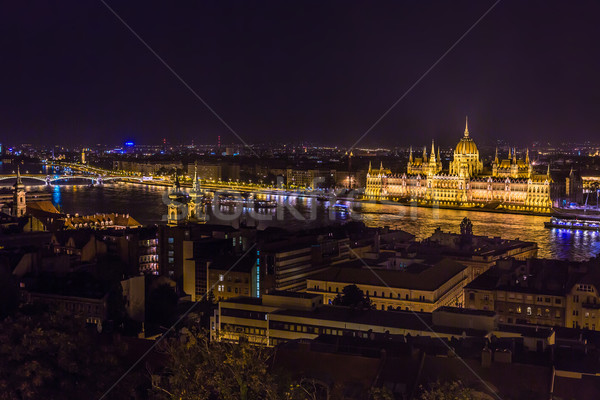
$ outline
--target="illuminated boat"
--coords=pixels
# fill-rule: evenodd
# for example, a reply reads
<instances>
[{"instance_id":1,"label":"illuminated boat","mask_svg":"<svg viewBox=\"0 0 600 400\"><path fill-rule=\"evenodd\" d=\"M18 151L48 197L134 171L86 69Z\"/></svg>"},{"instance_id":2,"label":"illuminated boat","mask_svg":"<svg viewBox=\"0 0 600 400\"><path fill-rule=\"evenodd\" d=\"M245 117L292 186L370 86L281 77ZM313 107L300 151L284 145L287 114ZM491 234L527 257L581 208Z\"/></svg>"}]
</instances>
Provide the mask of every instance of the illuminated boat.
<instances>
[{"instance_id":1,"label":"illuminated boat","mask_svg":"<svg viewBox=\"0 0 600 400\"><path fill-rule=\"evenodd\" d=\"M555 228L573 230L585 230L600 231L600 221L594 220L567 219L566 219L552 217L550 221L544 223L546 228Z\"/></svg>"},{"instance_id":2,"label":"illuminated boat","mask_svg":"<svg viewBox=\"0 0 600 400\"><path fill-rule=\"evenodd\" d=\"M270 201L264 200L257 200L255 201L254 202L254 207L257 208L276 208L278 203L272 200Z\"/></svg>"},{"instance_id":3,"label":"illuminated boat","mask_svg":"<svg viewBox=\"0 0 600 400\"><path fill-rule=\"evenodd\" d=\"M332 206L333 211L338 215L345 217L349 216L351 212L351 210L349 206L341 203L337 203Z\"/></svg>"}]
</instances>

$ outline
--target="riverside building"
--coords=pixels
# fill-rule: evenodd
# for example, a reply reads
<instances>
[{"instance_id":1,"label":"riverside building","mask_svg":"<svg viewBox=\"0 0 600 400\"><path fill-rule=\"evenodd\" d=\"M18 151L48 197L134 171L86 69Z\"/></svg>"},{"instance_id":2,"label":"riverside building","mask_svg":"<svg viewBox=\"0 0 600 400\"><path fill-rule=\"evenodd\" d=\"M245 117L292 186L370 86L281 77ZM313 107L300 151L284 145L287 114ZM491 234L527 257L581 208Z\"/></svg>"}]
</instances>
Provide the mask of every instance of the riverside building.
<instances>
[{"instance_id":1,"label":"riverside building","mask_svg":"<svg viewBox=\"0 0 600 400\"><path fill-rule=\"evenodd\" d=\"M454 150L454 156L447 170L443 168L438 146L437 155L433 142L430 155L424 147L422 157L415 157L411 149L406 172L399 174L393 173L381 164L379 169L374 169L369 165L365 195L366 199L380 200L413 201L426 205L482 207L515 211L546 213L551 211L552 202L550 197L552 180L548 169L547 174L535 174L527 151L524 159L519 159L515 150L509 150L507 159L499 159L498 150L490 169L486 171L480 158L479 151L469 132L467 121L463 136Z\"/></svg>"}]
</instances>

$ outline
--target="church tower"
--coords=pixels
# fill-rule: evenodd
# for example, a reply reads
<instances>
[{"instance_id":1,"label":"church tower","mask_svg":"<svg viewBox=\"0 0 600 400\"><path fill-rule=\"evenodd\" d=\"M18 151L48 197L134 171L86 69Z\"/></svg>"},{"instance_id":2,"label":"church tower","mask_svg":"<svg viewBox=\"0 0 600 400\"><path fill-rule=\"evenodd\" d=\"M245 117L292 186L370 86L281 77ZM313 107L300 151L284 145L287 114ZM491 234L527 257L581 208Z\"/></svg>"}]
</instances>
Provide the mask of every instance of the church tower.
<instances>
[{"instance_id":1,"label":"church tower","mask_svg":"<svg viewBox=\"0 0 600 400\"><path fill-rule=\"evenodd\" d=\"M202 212L202 193L198 176L197 175L197 161L194 167L194 176L192 186L190 193L190 199L187 205L188 209L188 219L193 222L204 222L204 215Z\"/></svg>"},{"instance_id":2,"label":"church tower","mask_svg":"<svg viewBox=\"0 0 600 400\"><path fill-rule=\"evenodd\" d=\"M185 197L181 190L179 180L177 174L176 174L174 183L168 195L169 199L167 221L167 225L171 226L175 226L184 220L185 216L183 215L184 209L184 203Z\"/></svg>"},{"instance_id":3,"label":"church tower","mask_svg":"<svg viewBox=\"0 0 600 400\"><path fill-rule=\"evenodd\" d=\"M22 183L19 166L17 168L17 179L14 185L13 196L13 203L11 211L13 217L24 217L26 210L26 193L24 184Z\"/></svg>"}]
</instances>

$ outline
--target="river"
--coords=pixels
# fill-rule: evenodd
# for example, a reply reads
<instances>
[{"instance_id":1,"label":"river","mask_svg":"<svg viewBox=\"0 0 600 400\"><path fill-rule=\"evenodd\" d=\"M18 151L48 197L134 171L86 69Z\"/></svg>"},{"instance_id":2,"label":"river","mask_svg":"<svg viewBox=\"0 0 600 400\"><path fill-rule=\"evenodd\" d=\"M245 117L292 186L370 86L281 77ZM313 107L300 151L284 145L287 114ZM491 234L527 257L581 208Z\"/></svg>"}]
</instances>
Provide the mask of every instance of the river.
<instances>
[{"instance_id":1,"label":"river","mask_svg":"<svg viewBox=\"0 0 600 400\"><path fill-rule=\"evenodd\" d=\"M457 232L460 222L467 216L473 223L474 234L538 242L540 257L577 260L584 260L600 254L600 234L592 231L574 231L547 229L543 224L547 217L470 211L411 207L357 202L349 205L353 208L352 218L363 222L369 226L388 226L410 232L420 239L430 236L438 226L445 231ZM73 185L37 186L34 181L25 180L27 190L34 191L42 190L50 193L53 203L65 213L90 214L108 212L129 213L140 222L146 224L164 224L167 200L165 187L123 183L115 183L91 187L87 184ZM327 208L329 202L321 202L309 197L287 196L266 197L277 201L280 207L258 213L259 222L254 217L253 211L240 208L234 211L225 207L208 213L211 221L238 224L240 220L256 225L261 229L268 226L279 226L292 229L299 229L332 223ZM240 216L236 218L229 216L237 211ZM1 186L9 186L10 182L4 181Z\"/></svg>"}]
</instances>

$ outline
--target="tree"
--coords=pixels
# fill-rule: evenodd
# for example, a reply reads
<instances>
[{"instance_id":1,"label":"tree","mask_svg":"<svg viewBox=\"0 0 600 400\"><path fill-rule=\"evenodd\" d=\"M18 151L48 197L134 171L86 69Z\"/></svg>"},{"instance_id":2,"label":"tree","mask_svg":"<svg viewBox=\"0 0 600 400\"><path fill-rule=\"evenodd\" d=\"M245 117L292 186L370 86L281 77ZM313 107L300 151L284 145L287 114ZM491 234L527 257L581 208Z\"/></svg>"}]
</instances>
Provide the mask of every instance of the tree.
<instances>
[{"instance_id":1,"label":"tree","mask_svg":"<svg viewBox=\"0 0 600 400\"><path fill-rule=\"evenodd\" d=\"M166 369L159 375L154 375L152 397L156 400L210 400L215 399L232 400L279 399L285 397L285 387L281 388L276 381L275 375L269 372L267 362L273 351L267 347L255 346L243 340L239 343L217 342L210 342L205 331L192 326L183 328L180 337L166 340L163 349L168 359Z\"/></svg>"},{"instance_id":2,"label":"tree","mask_svg":"<svg viewBox=\"0 0 600 400\"><path fill-rule=\"evenodd\" d=\"M0 323L0 399L19 399L24 400L46 398L58 399L89 398L97 398L118 376L121 357L124 353L124 347L101 340L97 332L86 329L84 320L65 314L48 311L46 307L25 305L21 307L14 317L9 317ZM121 398L122 393L115 392L113 398Z\"/></svg>"},{"instance_id":3,"label":"tree","mask_svg":"<svg viewBox=\"0 0 600 400\"><path fill-rule=\"evenodd\" d=\"M355 308L360 308L373 309L373 304L368 296L365 297L362 290L355 285L348 285L343 288L342 293L337 295L333 302L334 305L338 305L347 306Z\"/></svg>"},{"instance_id":4,"label":"tree","mask_svg":"<svg viewBox=\"0 0 600 400\"><path fill-rule=\"evenodd\" d=\"M441 383L439 380L429 384L427 388L420 386L420 392L419 400L474 400L475 398L471 389L466 387L460 380Z\"/></svg>"},{"instance_id":5,"label":"tree","mask_svg":"<svg viewBox=\"0 0 600 400\"><path fill-rule=\"evenodd\" d=\"M15 281L11 274L8 273L2 269L0 272L0 321L10 315L13 315L17 308L18 304L19 295L16 282Z\"/></svg>"},{"instance_id":6,"label":"tree","mask_svg":"<svg viewBox=\"0 0 600 400\"><path fill-rule=\"evenodd\" d=\"M387 388L383 387L379 388L372 388L369 392L369 400L394 400L394 396L392 392Z\"/></svg>"}]
</instances>

